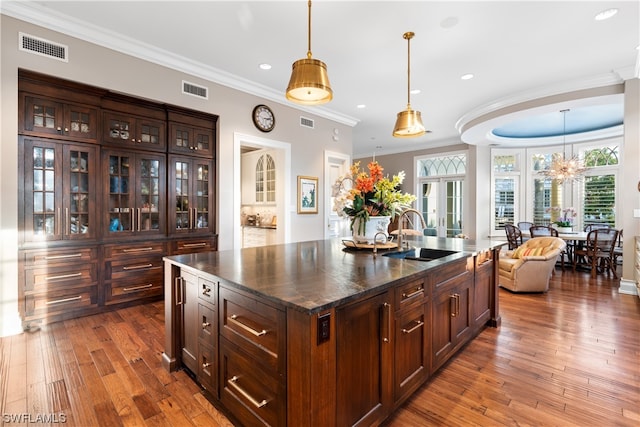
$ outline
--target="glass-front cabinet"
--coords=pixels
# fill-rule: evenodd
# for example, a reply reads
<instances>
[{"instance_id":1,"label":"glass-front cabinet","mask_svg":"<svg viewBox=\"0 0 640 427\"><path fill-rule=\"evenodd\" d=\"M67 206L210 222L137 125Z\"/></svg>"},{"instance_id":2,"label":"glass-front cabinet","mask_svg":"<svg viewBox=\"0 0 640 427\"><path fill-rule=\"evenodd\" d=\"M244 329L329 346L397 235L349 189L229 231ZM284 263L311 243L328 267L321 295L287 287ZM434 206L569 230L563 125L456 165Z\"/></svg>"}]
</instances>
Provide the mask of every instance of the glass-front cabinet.
<instances>
[{"instance_id":1,"label":"glass-front cabinet","mask_svg":"<svg viewBox=\"0 0 640 427\"><path fill-rule=\"evenodd\" d=\"M169 180L170 184L169 223L170 234L196 233L201 232L208 233L213 230L212 203L214 198L213 191L213 161L208 159L197 159L189 157L170 156L170 175Z\"/></svg>"},{"instance_id":2,"label":"glass-front cabinet","mask_svg":"<svg viewBox=\"0 0 640 427\"><path fill-rule=\"evenodd\" d=\"M97 221L95 208L96 192L96 184L95 180L97 147L87 144L67 144L33 138L21 137L24 148L24 170L21 175L24 179L24 216L23 238L25 242L65 240L86 240L96 238Z\"/></svg>"},{"instance_id":3,"label":"glass-front cabinet","mask_svg":"<svg viewBox=\"0 0 640 427\"><path fill-rule=\"evenodd\" d=\"M104 113L104 127L103 142L109 144L116 144L122 146L126 145L130 147L134 146L140 149L159 151L164 151L166 148L165 125L161 120L150 118L133 116L125 113L111 112Z\"/></svg>"},{"instance_id":4,"label":"glass-front cabinet","mask_svg":"<svg viewBox=\"0 0 640 427\"><path fill-rule=\"evenodd\" d=\"M32 134L38 134L44 136L59 137L83 140L88 140L95 141L97 137L97 109L77 104L65 103L54 99L25 96L24 105L25 109L24 112L25 118L23 124L24 130Z\"/></svg>"},{"instance_id":5,"label":"glass-front cabinet","mask_svg":"<svg viewBox=\"0 0 640 427\"><path fill-rule=\"evenodd\" d=\"M165 157L159 154L108 151L103 154L103 162L105 174L105 188L106 198L105 207L108 212L108 220L105 225L105 235L111 237L136 234L153 235L162 235L165 231L165 218L163 206L166 202L165 195Z\"/></svg>"}]
</instances>

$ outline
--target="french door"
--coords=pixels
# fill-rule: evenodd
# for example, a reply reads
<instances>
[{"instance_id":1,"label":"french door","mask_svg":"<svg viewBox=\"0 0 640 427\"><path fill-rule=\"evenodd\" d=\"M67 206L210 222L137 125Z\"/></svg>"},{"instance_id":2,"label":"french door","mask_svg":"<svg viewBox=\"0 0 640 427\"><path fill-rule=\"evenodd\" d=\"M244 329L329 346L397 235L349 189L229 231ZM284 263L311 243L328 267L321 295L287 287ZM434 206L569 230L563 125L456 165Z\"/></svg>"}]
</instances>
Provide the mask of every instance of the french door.
<instances>
[{"instance_id":1,"label":"french door","mask_svg":"<svg viewBox=\"0 0 640 427\"><path fill-rule=\"evenodd\" d=\"M424 234L439 237L453 237L463 232L463 183L464 181L462 177L449 177L445 178L420 178L420 207L427 226Z\"/></svg>"}]
</instances>

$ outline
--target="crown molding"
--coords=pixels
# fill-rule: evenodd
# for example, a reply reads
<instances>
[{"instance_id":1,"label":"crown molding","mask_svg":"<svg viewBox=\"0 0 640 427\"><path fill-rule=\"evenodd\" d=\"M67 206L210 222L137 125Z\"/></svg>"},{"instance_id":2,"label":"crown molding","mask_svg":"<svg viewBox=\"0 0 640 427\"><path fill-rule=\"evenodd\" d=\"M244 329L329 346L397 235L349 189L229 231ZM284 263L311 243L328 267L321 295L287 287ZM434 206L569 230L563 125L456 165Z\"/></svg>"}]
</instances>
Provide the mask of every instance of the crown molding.
<instances>
[{"instance_id":1,"label":"crown molding","mask_svg":"<svg viewBox=\"0 0 640 427\"><path fill-rule=\"evenodd\" d=\"M247 80L214 67L206 65L114 32L59 13L34 2L2 1L0 5L0 12L5 15L97 45L155 64L178 71L227 87L262 98L352 127L358 124L358 119L321 107L306 107L293 104L285 98L284 94L252 81Z\"/></svg>"}]
</instances>

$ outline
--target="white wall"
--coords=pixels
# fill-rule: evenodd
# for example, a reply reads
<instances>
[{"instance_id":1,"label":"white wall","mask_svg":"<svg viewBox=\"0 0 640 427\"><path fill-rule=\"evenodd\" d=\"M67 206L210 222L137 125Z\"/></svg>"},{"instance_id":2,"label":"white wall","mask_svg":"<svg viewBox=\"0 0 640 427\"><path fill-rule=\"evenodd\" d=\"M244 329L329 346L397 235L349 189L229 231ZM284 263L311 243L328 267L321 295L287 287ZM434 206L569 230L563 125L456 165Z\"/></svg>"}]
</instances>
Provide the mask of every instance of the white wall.
<instances>
[{"instance_id":1,"label":"white wall","mask_svg":"<svg viewBox=\"0 0 640 427\"><path fill-rule=\"evenodd\" d=\"M132 57L0 14L1 43L0 74L0 191L0 237L3 243L0 255L0 336L19 331L17 312L18 271L17 262L17 186L18 178L17 121L17 75L19 67L159 102L171 104L218 115L217 191L219 250L232 249L233 243L234 166L234 132L271 138L291 144L290 188L295 192L298 175L319 176L319 188L323 188L323 154L325 149L350 155L352 151L352 129L348 126L298 110L282 96L282 103L274 102ZM290 235L292 241L322 239L324 230L323 197L319 198L319 215L296 215L295 210L295 193L291 198L294 210L290 217ZM18 35L19 31L69 46L69 63L62 62L18 50ZM271 106L276 116L276 128L267 135L254 128L251 119L252 108L259 103L265 103ZM182 79L209 87L209 100L181 94ZM315 119L315 129L299 127L299 115ZM339 130L340 140L336 143L332 138L335 127Z\"/></svg>"}]
</instances>

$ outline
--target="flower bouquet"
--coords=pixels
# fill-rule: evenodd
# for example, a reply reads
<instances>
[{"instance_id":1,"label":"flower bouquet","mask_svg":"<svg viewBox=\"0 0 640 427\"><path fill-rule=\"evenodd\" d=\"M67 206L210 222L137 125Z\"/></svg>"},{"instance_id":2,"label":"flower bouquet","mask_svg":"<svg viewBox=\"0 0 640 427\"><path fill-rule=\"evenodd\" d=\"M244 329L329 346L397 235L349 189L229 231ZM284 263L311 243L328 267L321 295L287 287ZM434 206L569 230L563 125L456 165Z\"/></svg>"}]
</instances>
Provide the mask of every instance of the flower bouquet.
<instances>
[{"instance_id":1,"label":"flower bouquet","mask_svg":"<svg viewBox=\"0 0 640 427\"><path fill-rule=\"evenodd\" d=\"M358 234L364 234L367 222L370 216L388 216L393 218L407 208L416 199L414 195L402 192L398 187L404 182L405 175L404 170L395 175L391 179L383 175L383 168L374 160L367 165L369 172L360 169L360 162L355 162L350 168L350 172L338 178L332 187L332 195L334 199L333 209L339 216L351 218L351 230L353 231L354 223L358 218ZM352 182L350 188L345 188L345 182Z\"/></svg>"}]
</instances>

